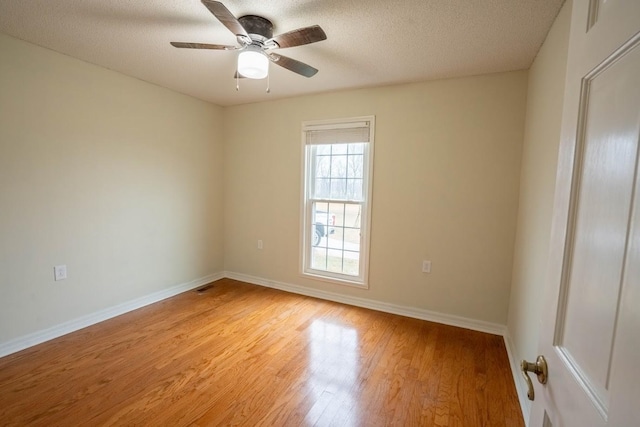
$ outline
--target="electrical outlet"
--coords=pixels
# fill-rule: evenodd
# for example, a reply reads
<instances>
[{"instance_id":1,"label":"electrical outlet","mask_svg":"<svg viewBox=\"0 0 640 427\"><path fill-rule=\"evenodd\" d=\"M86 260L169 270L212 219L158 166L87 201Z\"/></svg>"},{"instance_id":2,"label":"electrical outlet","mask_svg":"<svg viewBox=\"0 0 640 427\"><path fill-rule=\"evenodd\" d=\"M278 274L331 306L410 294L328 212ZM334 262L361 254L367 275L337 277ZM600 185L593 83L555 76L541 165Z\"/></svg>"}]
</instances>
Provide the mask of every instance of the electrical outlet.
<instances>
[{"instance_id":1,"label":"electrical outlet","mask_svg":"<svg viewBox=\"0 0 640 427\"><path fill-rule=\"evenodd\" d=\"M431 271L431 261L425 260L422 263L422 272L425 273L430 273Z\"/></svg>"},{"instance_id":2,"label":"electrical outlet","mask_svg":"<svg viewBox=\"0 0 640 427\"><path fill-rule=\"evenodd\" d=\"M257 248L260 250L264 249L263 248L263 242L262 240L258 240L257 244Z\"/></svg>"},{"instance_id":3,"label":"electrical outlet","mask_svg":"<svg viewBox=\"0 0 640 427\"><path fill-rule=\"evenodd\" d=\"M65 265L59 265L54 267L54 280L57 281L63 280L67 279L67 266Z\"/></svg>"}]
</instances>

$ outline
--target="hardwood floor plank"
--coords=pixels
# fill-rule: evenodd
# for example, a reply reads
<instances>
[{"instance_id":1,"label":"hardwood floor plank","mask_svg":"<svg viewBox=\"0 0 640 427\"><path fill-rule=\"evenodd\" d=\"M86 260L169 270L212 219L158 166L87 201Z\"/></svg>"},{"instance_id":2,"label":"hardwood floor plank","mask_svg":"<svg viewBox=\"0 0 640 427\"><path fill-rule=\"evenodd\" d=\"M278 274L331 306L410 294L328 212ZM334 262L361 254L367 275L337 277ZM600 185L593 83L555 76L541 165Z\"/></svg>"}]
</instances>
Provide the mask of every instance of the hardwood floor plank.
<instances>
[{"instance_id":1,"label":"hardwood floor plank","mask_svg":"<svg viewBox=\"0 0 640 427\"><path fill-rule=\"evenodd\" d=\"M0 426L148 425L337 426L524 426L504 345L501 337L282 292L223 278L203 293L188 292L0 359Z\"/></svg>"}]
</instances>

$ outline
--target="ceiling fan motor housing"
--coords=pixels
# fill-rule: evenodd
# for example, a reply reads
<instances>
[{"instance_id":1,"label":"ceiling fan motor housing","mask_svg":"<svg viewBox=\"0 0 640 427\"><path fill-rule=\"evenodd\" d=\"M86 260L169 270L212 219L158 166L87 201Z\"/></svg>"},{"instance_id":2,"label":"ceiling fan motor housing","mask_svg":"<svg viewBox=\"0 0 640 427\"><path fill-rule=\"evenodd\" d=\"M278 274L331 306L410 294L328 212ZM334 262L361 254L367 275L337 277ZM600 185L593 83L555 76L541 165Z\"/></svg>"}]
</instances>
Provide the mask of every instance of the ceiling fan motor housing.
<instances>
[{"instance_id":1,"label":"ceiling fan motor housing","mask_svg":"<svg viewBox=\"0 0 640 427\"><path fill-rule=\"evenodd\" d=\"M264 41L273 37L273 24L267 19L259 16L253 15L248 15L238 18L238 20L242 26L251 37L255 35L263 37L260 41Z\"/></svg>"}]
</instances>

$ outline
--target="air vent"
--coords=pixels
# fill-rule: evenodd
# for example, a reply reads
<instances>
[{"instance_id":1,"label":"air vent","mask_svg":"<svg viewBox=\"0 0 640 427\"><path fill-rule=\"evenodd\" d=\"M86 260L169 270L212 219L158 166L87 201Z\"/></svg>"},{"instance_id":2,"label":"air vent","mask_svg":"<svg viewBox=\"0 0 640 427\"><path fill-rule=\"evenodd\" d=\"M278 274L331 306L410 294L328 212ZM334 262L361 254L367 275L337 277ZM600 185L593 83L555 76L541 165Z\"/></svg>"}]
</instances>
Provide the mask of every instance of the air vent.
<instances>
[{"instance_id":1,"label":"air vent","mask_svg":"<svg viewBox=\"0 0 640 427\"><path fill-rule=\"evenodd\" d=\"M197 289L196 291L198 294L202 294L211 289L214 287L212 284L209 284Z\"/></svg>"}]
</instances>

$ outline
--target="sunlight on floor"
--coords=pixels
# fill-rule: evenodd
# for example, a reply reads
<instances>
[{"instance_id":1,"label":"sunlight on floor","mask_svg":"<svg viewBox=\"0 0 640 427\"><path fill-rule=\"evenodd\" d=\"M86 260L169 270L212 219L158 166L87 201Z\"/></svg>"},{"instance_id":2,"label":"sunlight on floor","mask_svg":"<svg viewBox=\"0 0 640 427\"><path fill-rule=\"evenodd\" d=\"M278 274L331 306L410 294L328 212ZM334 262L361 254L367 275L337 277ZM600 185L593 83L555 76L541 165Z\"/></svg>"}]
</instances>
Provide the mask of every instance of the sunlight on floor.
<instances>
[{"instance_id":1,"label":"sunlight on floor","mask_svg":"<svg viewBox=\"0 0 640 427\"><path fill-rule=\"evenodd\" d=\"M323 320L315 320L310 327L310 377L308 383L309 393L314 396L315 403L308 413L306 419L312 426L319 418L328 419L345 417L343 425L347 426L358 425L358 399L352 394L358 391L356 380L359 374L358 339L358 334L355 329L338 324L329 323Z\"/></svg>"}]
</instances>

